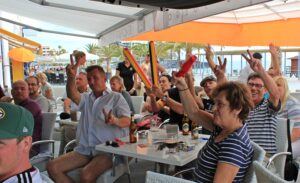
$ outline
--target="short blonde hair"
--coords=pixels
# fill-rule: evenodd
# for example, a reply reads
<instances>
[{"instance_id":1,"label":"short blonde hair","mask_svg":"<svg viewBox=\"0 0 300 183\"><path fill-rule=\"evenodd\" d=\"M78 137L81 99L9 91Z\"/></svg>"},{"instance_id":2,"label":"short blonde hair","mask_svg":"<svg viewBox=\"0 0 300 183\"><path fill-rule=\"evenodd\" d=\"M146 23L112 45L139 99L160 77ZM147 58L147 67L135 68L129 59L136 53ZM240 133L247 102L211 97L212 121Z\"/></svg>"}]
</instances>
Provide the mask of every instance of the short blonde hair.
<instances>
[{"instance_id":1,"label":"short blonde hair","mask_svg":"<svg viewBox=\"0 0 300 183\"><path fill-rule=\"evenodd\" d=\"M39 80L40 79L47 81L48 79L45 73L40 72L39 74L38 72L36 76Z\"/></svg>"},{"instance_id":2,"label":"short blonde hair","mask_svg":"<svg viewBox=\"0 0 300 183\"><path fill-rule=\"evenodd\" d=\"M116 76L111 77L110 82L114 81L115 80L119 82L121 86L121 91L125 90L124 81L123 83L123 78L120 77L120 76L114 75Z\"/></svg>"}]
</instances>

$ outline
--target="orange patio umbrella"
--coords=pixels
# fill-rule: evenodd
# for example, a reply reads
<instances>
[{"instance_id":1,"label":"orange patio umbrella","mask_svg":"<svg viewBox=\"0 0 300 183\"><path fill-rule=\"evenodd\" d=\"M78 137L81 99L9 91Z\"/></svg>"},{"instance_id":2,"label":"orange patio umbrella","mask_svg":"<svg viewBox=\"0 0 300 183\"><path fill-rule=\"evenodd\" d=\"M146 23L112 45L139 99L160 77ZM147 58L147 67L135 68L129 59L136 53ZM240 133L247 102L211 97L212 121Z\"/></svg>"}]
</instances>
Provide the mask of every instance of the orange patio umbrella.
<instances>
[{"instance_id":1,"label":"orange patio umbrella","mask_svg":"<svg viewBox=\"0 0 300 183\"><path fill-rule=\"evenodd\" d=\"M24 62L30 62L34 61L35 57L35 55L29 50L25 48L21 47L19 48L14 48L10 50L8 54L10 59L15 60L13 61Z\"/></svg>"},{"instance_id":2,"label":"orange patio umbrella","mask_svg":"<svg viewBox=\"0 0 300 183\"><path fill-rule=\"evenodd\" d=\"M12 63L13 81L22 80L24 79L24 63L34 61L35 57L35 55L29 50L25 48L21 47L19 48L14 48L10 50L8 54L10 59L12 59Z\"/></svg>"}]
</instances>

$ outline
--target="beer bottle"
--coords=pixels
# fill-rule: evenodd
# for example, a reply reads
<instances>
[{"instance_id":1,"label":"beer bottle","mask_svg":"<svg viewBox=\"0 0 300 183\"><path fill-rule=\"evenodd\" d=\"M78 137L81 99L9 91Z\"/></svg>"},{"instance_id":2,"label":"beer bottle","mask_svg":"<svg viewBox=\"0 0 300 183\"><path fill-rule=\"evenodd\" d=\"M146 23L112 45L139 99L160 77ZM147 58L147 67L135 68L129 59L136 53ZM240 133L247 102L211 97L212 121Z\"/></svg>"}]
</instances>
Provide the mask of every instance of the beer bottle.
<instances>
[{"instance_id":1,"label":"beer bottle","mask_svg":"<svg viewBox=\"0 0 300 183\"><path fill-rule=\"evenodd\" d=\"M192 121L191 134L192 139L198 139L199 135L198 127L197 123L193 122Z\"/></svg>"},{"instance_id":2,"label":"beer bottle","mask_svg":"<svg viewBox=\"0 0 300 183\"><path fill-rule=\"evenodd\" d=\"M184 116L182 120L182 134L184 135L188 135L189 133L189 118L188 118L186 113L184 113Z\"/></svg>"},{"instance_id":3,"label":"beer bottle","mask_svg":"<svg viewBox=\"0 0 300 183\"><path fill-rule=\"evenodd\" d=\"M137 141L137 135L136 137L137 131L137 127L134 121L134 118L132 113L131 118L131 122L129 128L129 139L130 143L136 143Z\"/></svg>"}]
</instances>

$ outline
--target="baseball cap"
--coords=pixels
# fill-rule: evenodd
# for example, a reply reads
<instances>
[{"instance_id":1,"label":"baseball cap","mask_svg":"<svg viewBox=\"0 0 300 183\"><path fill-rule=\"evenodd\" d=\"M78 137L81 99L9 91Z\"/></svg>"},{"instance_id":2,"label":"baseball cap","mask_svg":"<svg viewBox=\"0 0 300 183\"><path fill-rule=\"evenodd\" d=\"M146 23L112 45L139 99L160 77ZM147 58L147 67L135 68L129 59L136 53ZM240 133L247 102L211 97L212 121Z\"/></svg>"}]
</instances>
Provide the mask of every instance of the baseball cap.
<instances>
[{"instance_id":1,"label":"baseball cap","mask_svg":"<svg viewBox=\"0 0 300 183\"><path fill-rule=\"evenodd\" d=\"M256 52L253 54L254 59L255 58L258 59L262 59L262 55L260 53Z\"/></svg>"},{"instance_id":2,"label":"baseball cap","mask_svg":"<svg viewBox=\"0 0 300 183\"><path fill-rule=\"evenodd\" d=\"M200 86L203 87L204 87L207 81L217 81L217 79L213 76L211 75L206 77L200 82Z\"/></svg>"},{"instance_id":3,"label":"baseball cap","mask_svg":"<svg viewBox=\"0 0 300 183\"><path fill-rule=\"evenodd\" d=\"M26 109L20 106L8 103L0 102L0 139L11 139L26 136L32 136L34 125L34 120L32 114Z\"/></svg>"}]
</instances>

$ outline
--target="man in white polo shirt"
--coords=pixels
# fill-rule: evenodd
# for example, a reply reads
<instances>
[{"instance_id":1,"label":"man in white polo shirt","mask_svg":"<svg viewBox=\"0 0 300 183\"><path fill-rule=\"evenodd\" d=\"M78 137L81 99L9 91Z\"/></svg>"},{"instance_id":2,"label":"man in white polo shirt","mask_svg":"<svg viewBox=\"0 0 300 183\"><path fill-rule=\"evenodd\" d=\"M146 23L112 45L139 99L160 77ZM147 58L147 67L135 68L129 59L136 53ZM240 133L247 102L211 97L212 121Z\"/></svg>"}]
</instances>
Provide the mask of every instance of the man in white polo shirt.
<instances>
[{"instance_id":1,"label":"man in white polo shirt","mask_svg":"<svg viewBox=\"0 0 300 183\"><path fill-rule=\"evenodd\" d=\"M124 97L119 93L113 92L106 88L106 82L105 73L102 67L96 65L90 66L86 69L89 87L91 88L91 92L81 94L76 90L75 83L76 70L80 64L80 60L74 65L71 60L71 64L67 68L67 74L68 78L67 83L67 95L74 103L78 105L81 116L77 130L77 139L80 141L74 151L66 154L55 159L48 164L47 169L50 176L55 182L70 182L74 181L65 173L80 167L83 167L80 177L80 182L95 182L98 176L105 172L108 169L112 167L112 158L110 154L103 153L99 154L95 151L95 145L120 137L126 136L128 133L128 128L130 124L130 109Z\"/></svg>"}]
</instances>

